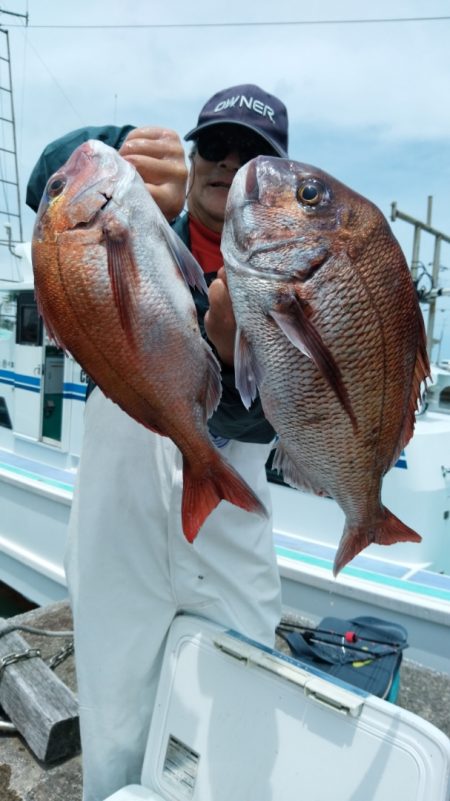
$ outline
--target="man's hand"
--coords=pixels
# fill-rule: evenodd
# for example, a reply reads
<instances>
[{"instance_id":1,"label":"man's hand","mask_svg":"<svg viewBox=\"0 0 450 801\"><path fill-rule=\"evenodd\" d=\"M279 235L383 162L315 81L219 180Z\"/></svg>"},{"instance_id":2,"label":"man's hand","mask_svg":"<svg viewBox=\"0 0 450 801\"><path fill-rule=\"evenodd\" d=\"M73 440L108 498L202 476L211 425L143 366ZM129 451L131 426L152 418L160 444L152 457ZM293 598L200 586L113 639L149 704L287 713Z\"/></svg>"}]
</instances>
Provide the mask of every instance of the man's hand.
<instances>
[{"instance_id":1,"label":"man's hand","mask_svg":"<svg viewBox=\"0 0 450 801\"><path fill-rule=\"evenodd\" d=\"M120 155L134 165L144 181L149 191L163 213L169 221L175 218L183 208L185 200L187 176L188 176L183 147L180 138L173 130L157 127L143 127L134 129L130 132L119 151Z\"/></svg>"},{"instance_id":2,"label":"man's hand","mask_svg":"<svg viewBox=\"0 0 450 801\"><path fill-rule=\"evenodd\" d=\"M223 363L230 366L234 365L234 346L236 330L236 323L226 280L225 269L221 268L218 272L217 277L211 284L208 291L209 307L204 319L206 332L209 339L214 345Z\"/></svg>"}]
</instances>

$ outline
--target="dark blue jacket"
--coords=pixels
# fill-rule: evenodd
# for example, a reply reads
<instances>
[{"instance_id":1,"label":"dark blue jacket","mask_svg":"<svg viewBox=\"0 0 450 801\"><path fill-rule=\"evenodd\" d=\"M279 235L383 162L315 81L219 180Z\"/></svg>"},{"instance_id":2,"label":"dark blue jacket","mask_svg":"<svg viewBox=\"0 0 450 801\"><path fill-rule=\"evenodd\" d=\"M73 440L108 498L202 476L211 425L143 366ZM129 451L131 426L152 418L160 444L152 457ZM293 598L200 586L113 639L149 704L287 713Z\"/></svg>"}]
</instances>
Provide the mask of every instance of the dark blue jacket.
<instances>
[{"instance_id":1,"label":"dark blue jacket","mask_svg":"<svg viewBox=\"0 0 450 801\"><path fill-rule=\"evenodd\" d=\"M273 440L275 433L269 422L265 419L259 397L254 402L248 411L243 405L238 391L235 386L234 369L222 364L222 397L218 408L209 420L208 425L213 435L246 442L267 443ZM194 289L193 294L202 336L207 339L204 327L204 317L208 307L208 297ZM190 250L190 241L188 223L188 214L183 214L171 225ZM215 277L217 273L206 273L205 278L208 286Z\"/></svg>"}]
</instances>

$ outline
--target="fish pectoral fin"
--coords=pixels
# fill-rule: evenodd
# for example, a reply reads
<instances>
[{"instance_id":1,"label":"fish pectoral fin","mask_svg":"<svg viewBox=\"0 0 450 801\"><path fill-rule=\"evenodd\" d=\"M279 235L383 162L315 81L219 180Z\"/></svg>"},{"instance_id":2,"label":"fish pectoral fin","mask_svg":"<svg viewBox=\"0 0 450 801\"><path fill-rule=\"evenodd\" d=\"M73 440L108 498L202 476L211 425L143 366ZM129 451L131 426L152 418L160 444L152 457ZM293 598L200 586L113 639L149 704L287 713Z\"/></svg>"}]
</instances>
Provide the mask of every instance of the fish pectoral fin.
<instances>
[{"instance_id":1,"label":"fish pectoral fin","mask_svg":"<svg viewBox=\"0 0 450 801\"><path fill-rule=\"evenodd\" d=\"M121 325L128 339L133 343L134 339L133 333L136 320L136 300L139 283L139 272L135 259L128 231L124 229L118 232L105 226L103 233L107 254L108 271L110 279L114 301L117 308Z\"/></svg>"},{"instance_id":2,"label":"fish pectoral fin","mask_svg":"<svg viewBox=\"0 0 450 801\"><path fill-rule=\"evenodd\" d=\"M181 239L169 225L161 223L161 232L180 271L187 284L191 287L197 289L207 295L208 289L202 269L187 247Z\"/></svg>"},{"instance_id":3,"label":"fish pectoral fin","mask_svg":"<svg viewBox=\"0 0 450 801\"><path fill-rule=\"evenodd\" d=\"M287 338L300 352L313 361L320 373L327 382L337 397L341 405L351 420L353 428L357 430L357 422L353 411L348 393L342 378L341 372L329 348L323 341L317 329L306 312L306 306L300 301L296 295L291 295L280 303L276 309L271 310L270 315Z\"/></svg>"},{"instance_id":4,"label":"fish pectoral fin","mask_svg":"<svg viewBox=\"0 0 450 801\"><path fill-rule=\"evenodd\" d=\"M236 332L235 341L234 363L235 373L235 384L240 394L244 406L249 409L258 392L258 386L262 380L262 372L258 364L253 351L243 331L238 328Z\"/></svg>"}]
</instances>

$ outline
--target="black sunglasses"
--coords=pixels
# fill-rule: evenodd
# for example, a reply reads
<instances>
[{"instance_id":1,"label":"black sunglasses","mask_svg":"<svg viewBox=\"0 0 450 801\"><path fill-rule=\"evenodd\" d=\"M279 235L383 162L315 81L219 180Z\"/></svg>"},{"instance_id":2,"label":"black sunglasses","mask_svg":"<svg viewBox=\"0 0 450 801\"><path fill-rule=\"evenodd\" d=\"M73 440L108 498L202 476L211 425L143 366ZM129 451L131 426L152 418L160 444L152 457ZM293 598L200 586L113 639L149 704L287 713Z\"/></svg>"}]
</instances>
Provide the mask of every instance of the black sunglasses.
<instances>
[{"instance_id":1,"label":"black sunglasses","mask_svg":"<svg viewBox=\"0 0 450 801\"><path fill-rule=\"evenodd\" d=\"M205 160L213 162L218 162L224 159L230 152L237 152L241 166L248 162L253 158L259 155L266 155L277 156L276 152L262 137L254 136L245 132L240 133L219 131L200 133L196 141L198 154Z\"/></svg>"}]
</instances>

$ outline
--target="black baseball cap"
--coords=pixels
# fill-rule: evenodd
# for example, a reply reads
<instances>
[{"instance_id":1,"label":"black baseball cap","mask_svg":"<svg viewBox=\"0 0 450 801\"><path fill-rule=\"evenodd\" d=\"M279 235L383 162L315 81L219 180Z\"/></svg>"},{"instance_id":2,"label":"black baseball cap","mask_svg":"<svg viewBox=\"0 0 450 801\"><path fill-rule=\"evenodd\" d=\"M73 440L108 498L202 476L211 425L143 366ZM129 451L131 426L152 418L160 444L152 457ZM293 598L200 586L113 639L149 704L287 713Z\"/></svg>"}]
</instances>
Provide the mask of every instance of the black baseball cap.
<instances>
[{"instance_id":1,"label":"black baseball cap","mask_svg":"<svg viewBox=\"0 0 450 801\"><path fill-rule=\"evenodd\" d=\"M189 131L184 137L186 141L195 140L200 132L219 124L227 124L240 125L255 132L273 147L277 154L286 158L288 154L288 118L286 106L276 97L266 92L257 85L245 84L222 90L209 99L200 112L196 127Z\"/></svg>"}]
</instances>

